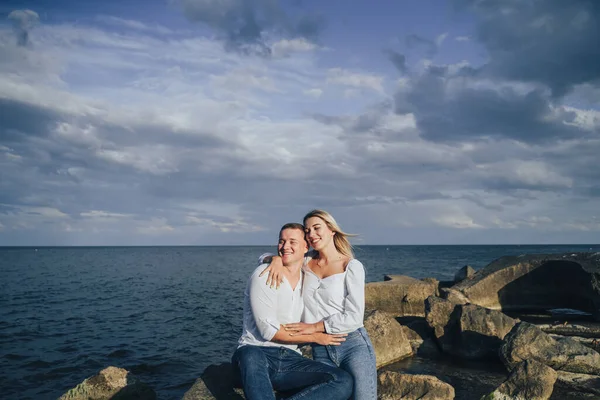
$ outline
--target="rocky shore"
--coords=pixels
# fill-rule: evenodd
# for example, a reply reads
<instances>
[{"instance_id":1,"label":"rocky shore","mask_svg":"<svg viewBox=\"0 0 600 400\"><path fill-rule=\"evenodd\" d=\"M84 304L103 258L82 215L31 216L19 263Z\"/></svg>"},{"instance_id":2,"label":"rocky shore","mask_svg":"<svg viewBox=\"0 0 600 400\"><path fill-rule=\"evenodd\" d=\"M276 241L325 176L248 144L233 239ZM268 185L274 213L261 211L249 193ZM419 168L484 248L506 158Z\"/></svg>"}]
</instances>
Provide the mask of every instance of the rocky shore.
<instances>
[{"instance_id":1,"label":"rocky shore","mask_svg":"<svg viewBox=\"0 0 600 400\"><path fill-rule=\"evenodd\" d=\"M454 281L440 282L431 278L418 280L407 276L386 276L383 282L367 283L365 324L375 348L379 378L379 398L383 400L402 399L600 399L600 330L595 322L600 321L600 253L531 255L500 258L479 271L466 266L457 271ZM64 394L59 400L108 399L156 399L155 392L123 369L108 367ZM243 393L234 383L230 363L209 366L185 394L182 400L243 399Z\"/></svg>"}]
</instances>

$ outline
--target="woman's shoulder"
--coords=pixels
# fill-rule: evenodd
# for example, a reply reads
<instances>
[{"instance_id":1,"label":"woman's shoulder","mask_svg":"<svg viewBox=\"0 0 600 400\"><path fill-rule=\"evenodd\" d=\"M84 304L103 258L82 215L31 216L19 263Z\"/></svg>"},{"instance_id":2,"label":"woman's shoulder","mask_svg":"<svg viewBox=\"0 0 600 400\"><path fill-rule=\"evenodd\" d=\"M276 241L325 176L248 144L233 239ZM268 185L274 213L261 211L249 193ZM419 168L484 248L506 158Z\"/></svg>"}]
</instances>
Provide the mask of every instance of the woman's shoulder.
<instances>
[{"instance_id":1,"label":"woman's shoulder","mask_svg":"<svg viewBox=\"0 0 600 400\"><path fill-rule=\"evenodd\" d=\"M349 259L346 265L346 271L353 270L363 270L364 272L364 266L358 259L352 258L350 259Z\"/></svg>"}]
</instances>

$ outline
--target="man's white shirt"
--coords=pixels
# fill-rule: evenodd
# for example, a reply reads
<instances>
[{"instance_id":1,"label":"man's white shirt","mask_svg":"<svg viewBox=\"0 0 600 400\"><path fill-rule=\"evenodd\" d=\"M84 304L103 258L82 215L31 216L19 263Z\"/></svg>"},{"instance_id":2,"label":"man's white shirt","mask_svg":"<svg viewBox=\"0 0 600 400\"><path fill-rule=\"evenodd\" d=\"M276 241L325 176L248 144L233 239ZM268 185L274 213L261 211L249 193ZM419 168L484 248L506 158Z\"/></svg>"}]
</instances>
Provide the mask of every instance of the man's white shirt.
<instances>
[{"instance_id":1,"label":"man's white shirt","mask_svg":"<svg viewBox=\"0 0 600 400\"><path fill-rule=\"evenodd\" d=\"M285 276L279 289L271 288L266 284L268 273L261 277L258 276L269 264L262 264L254 271L249 279L244 293L243 320L243 332L239 342L239 346L247 345L283 347L298 351L298 345L276 343L270 341L280 328L280 325L289 323L300 322L304 307L302 296L302 285L303 273L300 271L300 278L294 290Z\"/></svg>"}]
</instances>

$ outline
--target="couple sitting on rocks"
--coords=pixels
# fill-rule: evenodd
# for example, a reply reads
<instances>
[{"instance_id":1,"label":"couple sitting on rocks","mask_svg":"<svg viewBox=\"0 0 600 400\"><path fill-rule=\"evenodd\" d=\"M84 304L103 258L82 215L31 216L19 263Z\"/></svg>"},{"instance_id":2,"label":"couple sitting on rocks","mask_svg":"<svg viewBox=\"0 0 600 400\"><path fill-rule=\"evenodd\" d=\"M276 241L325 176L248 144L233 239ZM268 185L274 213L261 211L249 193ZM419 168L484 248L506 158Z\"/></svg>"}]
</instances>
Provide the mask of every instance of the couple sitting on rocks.
<instances>
[{"instance_id":1,"label":"couple sitting on rocks","mask_svg":"<svg viewBox=\"0 0 600 400\"><path fill-rule=\"evenodd\" d=\"M338 399L375 400L377 396L377 381L375 355L371 342L363 325L365 302L364 292L365 274L362 264L354 258L347 234L342 231L329 213L321 210L313 210L304 217L304 225L289 222L280 229L277 256L261 255L261 264L250 277L245 292L243 324L243 333L232 359L235 372L239 374L246 398L250 400L275 399L273 389L293 399ZM298 344L312 343L313 360L303 357L298 348ZM262 263L269 258L271 262L269 267ZM309 245L315 250L307 254Z\"/></svg>"}]
</instances>

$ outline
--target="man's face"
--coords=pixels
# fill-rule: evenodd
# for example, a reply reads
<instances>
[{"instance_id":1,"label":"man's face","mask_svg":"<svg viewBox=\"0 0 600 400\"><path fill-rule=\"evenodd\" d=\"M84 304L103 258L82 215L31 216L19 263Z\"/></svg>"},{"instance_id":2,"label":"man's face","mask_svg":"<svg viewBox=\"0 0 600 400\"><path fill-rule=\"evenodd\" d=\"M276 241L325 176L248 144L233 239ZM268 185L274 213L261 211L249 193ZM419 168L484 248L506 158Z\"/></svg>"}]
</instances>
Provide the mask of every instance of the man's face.
<instances>
[{"instance_id":1,"label":"man's face","mask_svg":"<svg viewBox=\"0 0 600 400\"><path fill-rule=\"evenodd\" d=\"M308 245L304 238L304 232L298 229L286 229L280 232L278 248L278 253L282 258L283 265L288 265L298 261L303 260L305 254L308 250Z\"/></svg>"}]
</instances>

